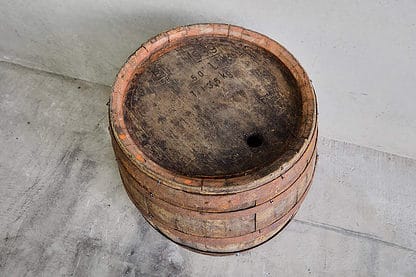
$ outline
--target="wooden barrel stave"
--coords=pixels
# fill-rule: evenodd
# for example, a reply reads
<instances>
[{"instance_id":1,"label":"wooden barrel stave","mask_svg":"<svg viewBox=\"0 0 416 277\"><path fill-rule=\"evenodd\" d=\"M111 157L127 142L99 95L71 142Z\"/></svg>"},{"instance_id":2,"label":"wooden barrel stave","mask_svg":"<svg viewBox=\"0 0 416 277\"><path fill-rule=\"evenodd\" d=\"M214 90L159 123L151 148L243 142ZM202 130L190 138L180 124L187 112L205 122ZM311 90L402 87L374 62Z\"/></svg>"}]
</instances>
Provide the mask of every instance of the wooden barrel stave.
<instances>
[{"instance_id":1,"label":"wooden barrel stave","mask_svg":"<svg viewBox=\"0 0 416 277\"><path fill-rule=\"evenodd\" d=\"M209 253L227 253L244 250L256 246L274 236L296 214L310 187L314 173L317 156L316 144L317 140L317 107L315 93L306 73L293 56L279 44L260 34L237 26L221 24L199 24L177 28L156 36L144 44L129 59L119 73L115 82L109 108L111 137L123 183L129 197L150 224L175 242L191 248ZM135 113L125 108L127 91L133 79L143 72L142 67L157 61L164 55L181 47L186 47L187 39L205 36L218 37L255 45L269 52L279 59L296 82L296 86L301 98L301 116L296 134L292 134L294 139L287 142L286 149L280 156L276 156L271 164L259 167L254 171L241 172L237 175L221 176L197 173L197 177L176 172L157 163L155 159L143 152L131 128L138 130L143 130ZM164 78L166 72L156 72L155 78ZM255 53L248 46L247 55Z\"/></svg>"},{"instance_id":2,"label":"wooden barrel stave","mask_svg":"<svg viewBox=\"0 0 416 277\"><path fill-rule=\"evenodd\" d=\"M214 238L195 236L170 228L162 222L155 219L152 215L145 212L140 205L136 202L136 198L133 198L129 192L130 199L142 213L146 220L155 228L170 239L180 244L209 254L222 253L232 253L237 252L255 247L271 238L279 232L293 217L299 209L301 204L304 200L311 185L310 181L305 191L296 204L283 216L266 227L245 235L227 238Z\"/></svg>"},{"instance_id":3,"label":"wooden barrel stave","mask_svg":"<svg viewBox=\"0 0 416 277\"><path fill-rule=\"evenodd\" d=\"M140 207L146 207L146 212L156 220L164 223L166 227L196 236L207 237L231 237L240 236L252 232L257 229L267 226L281 217L288 212L303 194L307 186L311 181L315 166L316 155L314 154L313 158L309 164L308 167L290 187L267 202L256 206L241 210L232 212L205 213L184 209L154 197L153 193L142 188L126 170L121 164L120 170L127 191L134 192L135 195L141 195L134 200Z\"/></svg>"},{"instance_id":4,"label":"wooden barrel stave","mask_svg":"<svg viewBox=\"0 0 416 277\"><path fill-rule=\"evenodd\" d=\"M258 188L238 193L228 194L219 196L217 195L190 193L167 186L161 181L156 180L143 173L129 161L121 151L113 139L113 145L118 160L130 175L132 175L138 185L153 193L154 197L158 198L179 207L191 210L206 212L226 212L244 209L258 205L268 201L289 187L299 176L305 170L316 151L316 144L317 130L312 140L304 154L296 164L289 170L276 179Z\"/></svg>"}]
</instances>

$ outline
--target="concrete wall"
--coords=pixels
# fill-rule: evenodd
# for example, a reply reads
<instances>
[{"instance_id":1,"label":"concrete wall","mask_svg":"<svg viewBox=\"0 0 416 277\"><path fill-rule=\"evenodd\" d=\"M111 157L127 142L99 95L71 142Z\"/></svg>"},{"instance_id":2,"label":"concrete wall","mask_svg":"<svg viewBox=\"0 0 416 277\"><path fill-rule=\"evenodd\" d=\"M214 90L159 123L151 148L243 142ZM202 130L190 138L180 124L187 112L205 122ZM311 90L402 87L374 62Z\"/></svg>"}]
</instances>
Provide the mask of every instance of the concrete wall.
<instances>
[{"instance_id":1,"label":"concrete wall","mask_svg":"<svg viewBox=\"0 0 416 277\"><path fill-rule=\"evenodd\" d=\"M416 111L415 107L416 67L416 1L389 1L270 1L183 1L138 1L128 0L118 1L102 0L54 1L50 0L28 1L10 1L2 0L0 6L0 59L105 85L111 85L118 70L129 55L146 39L164 30L180 25L201 22L225 22L240 25L266 34L282 43L296 56L309 73L317 91L319 100L321 135L338 140L345 141L416 159Z\"/></svg>"}]
</instances>

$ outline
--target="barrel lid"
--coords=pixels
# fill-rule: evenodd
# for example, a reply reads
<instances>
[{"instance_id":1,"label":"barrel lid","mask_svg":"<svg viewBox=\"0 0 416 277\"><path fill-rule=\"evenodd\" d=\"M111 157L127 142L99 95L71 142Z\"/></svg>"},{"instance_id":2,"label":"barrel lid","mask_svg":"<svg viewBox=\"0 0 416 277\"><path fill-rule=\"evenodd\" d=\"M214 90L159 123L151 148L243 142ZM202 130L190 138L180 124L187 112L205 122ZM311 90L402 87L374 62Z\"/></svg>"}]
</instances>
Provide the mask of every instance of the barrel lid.
<instances>
[{"instance_id":1,"label":"barrel lid","mask_svg":"<svg viewBox=\"0 0 416 277\"><path fill-rule=\"evenodd\" d=\"M199 24L178 28L159 35L142 45L129 59L119 73L113 88L110 109L110 120L117 141L127 156L146 173L169 184L190 190L204 191L208 193L231 192L249 189L276 178L293 165L303 153L311 139L316 123L316 105L315 96L307 75L296 60L278 43L262 35L236 26L221 24Z\"/></svg>"}]
</instances>

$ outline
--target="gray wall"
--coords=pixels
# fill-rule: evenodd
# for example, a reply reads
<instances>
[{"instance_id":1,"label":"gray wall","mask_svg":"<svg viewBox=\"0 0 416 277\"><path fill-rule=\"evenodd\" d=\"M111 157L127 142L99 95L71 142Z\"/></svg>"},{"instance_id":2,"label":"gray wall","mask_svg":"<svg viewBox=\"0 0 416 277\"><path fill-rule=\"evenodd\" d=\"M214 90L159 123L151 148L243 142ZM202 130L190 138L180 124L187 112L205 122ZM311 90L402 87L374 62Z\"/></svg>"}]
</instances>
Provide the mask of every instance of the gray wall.
<instances>
[{"instance_id":1,"label":"gray wall","mask_svg":"<svg viewBox=\"0 0 416 277\"><path fill-rule=\"evenodd\" d=\"M416 158L416 69L416 1L270 1L177 1L89 0L55 1L49 0L27 1L0 1L0 59L23 65L106 85L111 85L118 70L129 55L146 39L164 30L180 25L201 22L224 22L240 25L263 33L282 43L297 57L310 75L318 94L320 117L320 131L323 136L409 157Z\"/></svg>"}]
</instances>

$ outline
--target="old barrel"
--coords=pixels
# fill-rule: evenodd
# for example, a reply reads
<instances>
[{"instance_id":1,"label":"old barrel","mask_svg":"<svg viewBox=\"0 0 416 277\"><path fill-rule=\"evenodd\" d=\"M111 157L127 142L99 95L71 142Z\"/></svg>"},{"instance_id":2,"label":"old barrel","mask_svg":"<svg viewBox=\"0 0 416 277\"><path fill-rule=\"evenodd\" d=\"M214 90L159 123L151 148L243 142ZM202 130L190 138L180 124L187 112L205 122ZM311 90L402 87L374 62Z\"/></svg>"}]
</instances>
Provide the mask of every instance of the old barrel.
<instances>
[{"instance_id":1,"label":"old barrel","mask_svg":"<svg viewBox=\"0 0 416 277\"><path fill-rule=\"evenodd\" d=\"M294 57L277 42L261 34L236 26L224 24L198 24L177 28L160 34L143 44L127 61L118 74L111 95L109 111L111 137L122 181L130 198L150 224L173 241L196 250L209 253L230 253L254 247L269 239L285 226L297 212L310 187L316 163L317 121L317 106L315 93L307 74Z\"/></svg>"}]
</instances>

